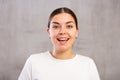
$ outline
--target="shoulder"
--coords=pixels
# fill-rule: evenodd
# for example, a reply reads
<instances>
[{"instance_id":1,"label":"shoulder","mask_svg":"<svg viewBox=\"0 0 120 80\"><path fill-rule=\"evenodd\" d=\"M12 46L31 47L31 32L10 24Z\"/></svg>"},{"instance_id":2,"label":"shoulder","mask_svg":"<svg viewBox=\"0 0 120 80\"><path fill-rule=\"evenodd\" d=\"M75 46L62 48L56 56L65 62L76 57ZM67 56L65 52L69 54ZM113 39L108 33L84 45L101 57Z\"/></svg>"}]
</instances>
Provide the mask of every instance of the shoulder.
<instances>
[{"instance_id":1,"label":"shoulder","mask_svg":"<svg viewBox=\"0 0 120 80\"><path fill-rule=\"evenodd\" d=\"M38 61L39 59L39 61L43 59L45 59L45 57L47 57L49 52L47 51L45 52L37 53L30 55L31 56L27 59L30 61Z\"/></svg>"},{"instance_id":2,"label":"shoulder","mask_svg":"<svg viewBox=\"0 0 120 80\"><path fill-rule=\"evenodd\" d=\"M84 55L77 54L79 62L80 61L81 62L90 63L94 63L94 60L91 58L87 56L82 56Z\"/></svg>"},{"instance_id":3,"label":"shoulder","mask_svg":"<svg viewBox=\"0 0 120 80\"><path fill-rule=\"evenodd\" d=\"M94 69L92 68L96 69L96 65L93 59L87 56L80 55L79 54L77 59L80 65L81 63L83 66L88 68L89 66L89 69Z\"/></svg>"}]
</instances>

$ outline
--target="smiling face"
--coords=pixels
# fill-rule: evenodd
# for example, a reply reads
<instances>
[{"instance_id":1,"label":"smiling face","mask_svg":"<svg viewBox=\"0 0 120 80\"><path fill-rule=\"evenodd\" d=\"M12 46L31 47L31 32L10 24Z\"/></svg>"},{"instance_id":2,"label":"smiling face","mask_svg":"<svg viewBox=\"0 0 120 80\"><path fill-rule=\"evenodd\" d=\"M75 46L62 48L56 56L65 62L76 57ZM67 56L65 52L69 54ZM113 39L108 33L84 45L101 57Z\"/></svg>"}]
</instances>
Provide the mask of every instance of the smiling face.
<instances>
[{"instance_id":1,"label":"smiling face","mask_svg":"<svg viewBox=\"0 0 120 80\"><path fill-rule=\"evenodd\" d=\"M50 26L47 31L48 31L50 37L53 45L54 49L60 51L71 50L75 40L78 34L78 28L77 30L76 25L74 19L70 14L66 13L61 13L56 15L51 19Z\"/></svg>"}]
</instances>

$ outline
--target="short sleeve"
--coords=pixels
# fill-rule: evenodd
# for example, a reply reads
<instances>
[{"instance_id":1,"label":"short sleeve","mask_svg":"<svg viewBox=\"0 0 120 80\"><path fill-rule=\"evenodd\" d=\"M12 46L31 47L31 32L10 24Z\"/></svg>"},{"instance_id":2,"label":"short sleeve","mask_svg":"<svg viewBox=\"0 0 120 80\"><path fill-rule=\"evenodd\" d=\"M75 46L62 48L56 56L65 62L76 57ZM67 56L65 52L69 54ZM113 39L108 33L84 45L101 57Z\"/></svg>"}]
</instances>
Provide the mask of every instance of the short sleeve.
<instances>
[{"instance_id":1,"label":"short sleeve","mask_svg":"<svg viewBox=\"0 0 120 80\"><path fill-rule=\"evenodd\" d=\"M31 73L32 75L32 67L31 63L32 65L31 60L31 55L27 60L22 70L18 79L19 80L32 80Z\"/></svg>"},{"instance_id":2,"label":"short sleeve","mask_svg":"<svg viewBox=\"0 0 120 80\"><path fill-rule=\"evenodd\" d=\"M93 60L91 60L89 68L90 72L90 80L100 80L99 74L95 63Z\"/></svg>"}]
</instances>

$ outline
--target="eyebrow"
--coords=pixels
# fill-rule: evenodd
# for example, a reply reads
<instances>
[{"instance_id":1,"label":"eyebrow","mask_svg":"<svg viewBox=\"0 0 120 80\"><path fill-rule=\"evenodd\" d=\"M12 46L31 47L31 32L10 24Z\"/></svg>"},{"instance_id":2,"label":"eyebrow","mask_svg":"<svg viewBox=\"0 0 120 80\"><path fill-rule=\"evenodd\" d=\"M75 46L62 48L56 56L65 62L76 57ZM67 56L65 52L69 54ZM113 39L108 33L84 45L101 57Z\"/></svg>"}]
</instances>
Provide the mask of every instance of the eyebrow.
<instances>
[{"instance_id":1,"label":"eyebrow","mask_svg":"<svg viewBox=\"0 0 120 80\"><path fill-rule=\"evenodd\" d=\"M70 21L66 22L66 24L73 23L75 23L73 21ZM61 24L58 22L51 22L55 24Z\"/></svg>"},{"instance_id":2,"label":"eyebrow","mask_svg":"<svg viewBox=\"0 0 120 80\"><path fill-rule=\"evenodd\" d=\"M52 22L52 23L56 24L60 24L57 22Z\"/></svg>"},{"instance_id":3,"label":"eyebrow","mask_svg":"<svg viewBox=\"0 0 120 80\"><path fill-rule=\"evenodd\" d=\"M66 24L73 23L75 23L73 21L70 21L66 22Z\"/></svg>"}]
</instances>

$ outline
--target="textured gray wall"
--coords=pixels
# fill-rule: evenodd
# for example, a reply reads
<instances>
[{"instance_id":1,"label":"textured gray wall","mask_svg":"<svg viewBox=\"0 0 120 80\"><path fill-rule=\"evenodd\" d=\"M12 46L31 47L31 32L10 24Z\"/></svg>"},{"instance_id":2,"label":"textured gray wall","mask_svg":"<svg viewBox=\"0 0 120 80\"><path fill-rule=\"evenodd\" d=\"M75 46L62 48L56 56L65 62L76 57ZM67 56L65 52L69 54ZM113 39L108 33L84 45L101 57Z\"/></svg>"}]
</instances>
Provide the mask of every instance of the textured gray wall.
<instances>
[{"instance_id":1,"label":"textured gray wall","mask_svg":"<svg viewBox=\"0 0 120 80\"><path fill-rule=\"evenodd\" d=\"M75 11L77 15L79 22L80 31L79 36L75 44L75 48L74 49L76 53L92 57L95 61L96 63L102 80L120 80L120 61L119 63L120 55L120 4L120 0L0 0L0 80L17 80L18 77L27 58L32 54L37 53L51 49L51 44L47 34L46 31L48 17L52 10L59 7L64 6L68 7Z\"/></svg>"}]
</instances>

